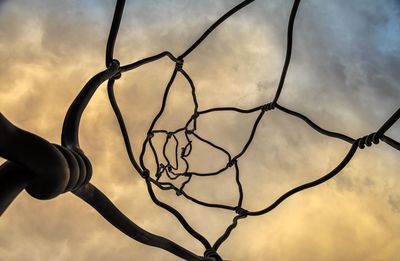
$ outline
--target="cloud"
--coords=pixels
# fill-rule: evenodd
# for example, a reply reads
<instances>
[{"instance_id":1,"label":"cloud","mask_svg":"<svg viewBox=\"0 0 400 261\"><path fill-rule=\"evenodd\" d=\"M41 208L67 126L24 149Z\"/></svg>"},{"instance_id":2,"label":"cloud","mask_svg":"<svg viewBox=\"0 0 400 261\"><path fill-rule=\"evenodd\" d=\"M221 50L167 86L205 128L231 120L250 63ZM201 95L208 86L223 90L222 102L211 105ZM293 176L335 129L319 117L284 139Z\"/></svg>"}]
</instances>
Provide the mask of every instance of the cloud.
<instances>
[{"instance_id":1,"label":"cloud","mask_svg":"<svg viewBox=\"0 0 400 261\"><path fill-rule=\"evenodd\" d=\"M397 1L324 1L302 1L296 23L292 63L280 102L287 107L304 113L324 127L356 137L375 131L397 108L400 94L398 69L400 64L398 24L400 7ZM388 260L398 256L395 239L399 237L398 206L398 154L383 144L356 153L353 160L337 178L321 186L295 196L267 215L241 220L238 227L220 250L225 258L237 260L363 260L386 248L380 259ZM0 1L0 81L0 110L13 122L54 142L59 142L63 117L69 105L88 79L104 68L104 51L113 10L113 1L17 1ZM184 67L195 83L201 110L216 106L233 106L249 108L272 101L285 55L286 29L291 1L256 1L223 24L186 59ZM175 256L164 251L148 247L129 239L110 225L89 207L70 194L45 202L33 200L23 193L0 219L0 256L6 260L89 260L132 260L140 257L147 260L176 260ZM252 144L239 163L245 194L245 208L261 210L290 188L325 174L335 168L350 146L318 134L302 121L278 111L267 112L261 122ZM200 254L205 251L170 214L154 205L147 194L145 184L132 169L103 85L95 95L82 119L81 146L94 164L93 181L125 213L141 226L157 234L167 237ZM239 1L153 1L127 1L115 55L124 64L167 50L179 56L214 20ZM115 92L127 125L135 155L139 154L151 120L159 110L164 90L175 65L166 58L123 75L116 83ZM248 137L256 115L215 114L199 118L199 132L237 153ZM164 201L177 207L199 231L214 240L221 235L232 219L234 213L205 209L168 193L157 191L157 195ZM233 171L215 179L194 178L188 189L205 200L236 202L238 195ZM177 125L188 108L192 109L188 84L180 77L174 85L165 121ZM214 156L204 148L205 156L193 159L195 164L209 169Z\"/></svg>"},{"instance_id":2,"label":"cloud","mask_svg":"<svg viewBox=\"0 0 400 261\"><path fill-rule=\"evenodd\" d=\"M382 45L385 41L380 36L382 31L386 31L390 20L398 16L398 12L392 11L396 1L388 1L387 6L371 8L377 3L372 3L366 7L365 2L355 1L351 3L337 2L325 3L313 1L305 1L300 8L295 33L295 41L293 61L282 100L283 101L303 107L309 114L313 115L313 107L332 113L332 117L326 118L324 124L330 127L342 125L350 118L357 120L356 127L373 128L396 109L399 95L398 76L394 70L398 65L398 49L382 53ZM395 43L399 37L394 35L391 40ZM385 101L384 107L380 106L383 100Z\"/></svg>"},{"instance_id":3,"label":"cloud","mask_svg":"<svg viewBox=\"0 0 400 261\"><path fill-rule=\"evenodd\" d=\"M7 2L9 1L7 0L0 0L0 12L2 10L2 6Z\"/></svg>"},{"instance_id":4,"label":"cloud","mask_svg":"<svg viewBox=\"0 0 400 261\"><path fill-rule=\"evenodd\" d=\"M399 195L390 195L388 201L390 205L391 205L394 212L399 213L400 213L400 199Z\"/></svg>"}]
</instances>

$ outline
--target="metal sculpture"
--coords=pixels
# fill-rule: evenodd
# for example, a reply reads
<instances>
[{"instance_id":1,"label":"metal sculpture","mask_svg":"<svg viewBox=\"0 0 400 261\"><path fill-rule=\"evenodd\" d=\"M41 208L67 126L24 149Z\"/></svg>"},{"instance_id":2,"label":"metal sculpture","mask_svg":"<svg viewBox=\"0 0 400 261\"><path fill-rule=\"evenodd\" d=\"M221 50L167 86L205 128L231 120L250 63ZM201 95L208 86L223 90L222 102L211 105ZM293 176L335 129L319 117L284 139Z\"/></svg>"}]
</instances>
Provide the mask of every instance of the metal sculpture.
<instances>
[{"instance_id":1,"label":"metal sculpture","mask_svg":"<svg viewBox=\"0 0 400 261\"><path fill-rule=\"evenodd\" d=\"M90 79L70 106L65 118L62 133L61 145L53 144L38 136L15 126L0 113L0 156L9 160L0 167L0 215L4 212L20 192L25 189L32 197L39 199L52 199L65 192L71 192L89 204L114 226L130 237L144 244L161 248L187 260L223 260L217 252L222 243L227 239L240 220L252 216L258 216L268 213L293 194L321 184L338 174L350 161L358 149L362 149L382 141L400 151L400 143L384 134L400 117L400 108L375 132L357 139L324 129L302 114L279 105L278 101L284 84L291 57L294 23L300 0L294 0L288 24L286 56L278 87L273 101L250 109L231 107L210 108L202 111L198 110L195 84L183 67L185 58L200 45L209 34L229 17L255 0L247 0L234 7L213 24L182 54L176 57L168 51L122 66L113 56L114 48L124 8L125 0L117 0L116 6L106 49L106 69ZM275 109L304 120L308 125L321 134L348 142L351 146L347 154L337 167L327 174L315 180L294 188L285 193L270 205L261 210L251 211L242 207L243 195L238 161L250 146L262 117ZM117 118L131 163L137 172L146 182L149 195L155 204L173 214L187 231L205 247L204 257L197 255L168 239L152 234L141 228L119 211L107 197L90 182L92 171L90 162L79 145L79 127L82 114L99 86L106 81L110 102ZM165 90L160 110L151 123L137 161L132 151L129 137L125 124L114 95L114 83L126 72L165 57L170 58L176 65L171 77ZM258 113L250 135L241 152L233 156L224 148L200 136L196 131L198 118L218 111L228 111L246 114ZM182 195L195 203L208 207L218 208L236 212L236 216L223 234L212 244L198 232L194 230L177 210L157 198L153 190L153 185L163 190L173 190L178 196ZM239 197L237 205L233 206L204 202L189 195L184 189L193 177L212 176L217 175L233 167L235 169ZM155 125L163 114L171 87L178 73L184 76L191 88L194 110L186 125L176 130L155 129ZM190 170L190 163L187 159L191 152L193 138L225 154L227 158L226 165L211 173L199 173ZM149 147L158 168L153 174L146 166L144 156ZM161 152L157 151L152 141L154 135L165 135L165 141ZM186 179L179 188L170 182L159 181L162 176L172 180L182 177ZM175 152L172 159L166 154L166 148L172 139L175 143ZM176 136L180 133L184 134L186 142L181 146ZM178 161L185 163L184 171L179 171ZM162 157L167 164L159 163Z\"/></svg>"}]
</instances>

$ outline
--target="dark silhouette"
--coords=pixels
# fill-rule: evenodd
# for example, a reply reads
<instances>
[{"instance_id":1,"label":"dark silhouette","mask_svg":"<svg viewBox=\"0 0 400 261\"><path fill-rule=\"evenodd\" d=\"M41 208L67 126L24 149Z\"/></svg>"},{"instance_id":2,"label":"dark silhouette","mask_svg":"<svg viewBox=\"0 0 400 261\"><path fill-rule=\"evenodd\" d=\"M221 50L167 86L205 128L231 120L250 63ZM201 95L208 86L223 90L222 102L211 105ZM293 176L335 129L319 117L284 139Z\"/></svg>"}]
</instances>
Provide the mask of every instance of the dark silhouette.
<instances>
[{"instance_id":1,"label":"dark silhouette","mask_svg":"<svg viewBox=\"0 0 400 261\"><path fill-rule=\"evenodd\" d=\"M186 260L222 260L217 251L221 245L229 236L240 220L250 216L256 216L268 213L293 194L321 184L338 174L349 162L357 150L382 141L400 151L400 143L384 134L400 117L400 108L376 132L357 139L352 138L340 133L332 132L324 129L302 114L286 108L278 104L291 58L294 23L300 0L294 0L288 25L286 57L278 87L273 101L250 109L243 109L232 107L220 107L199 111L195 85L184 68L184 58L194 51L211 32L232 15L255 0L244 1L230 10L213 24L180 56L176 57L168 51L143 59L131 64L121 66L118 60L113 57L114 48L124 8L125 0L117 0L116 6L106 50L106 69L93 77L83 88L71 105L64 120L61 145L51 144L44 139L15 126L0 113L0 156L9 160L0 167L0 215L5 211L19 193L24 189L36 199L50 199L66 192L71 192L89 204L114 226L130 237L142 243L164 249ZM349 151L340 164L330 172L318 179L291 189L266 208L253 212L242 207L243 192L240 180L239 161L240 157L245 154L253 139L259 123L264 115L274 108L304 120L308 125L323 135L343 140L351 144ZM109 199L89 181L92 175L91 163L79 146L79 127L82 114L99 86L108 80L107 87L110 101L118 121L130 161L137 172L146 182L149 194L154 203L172 213L192 236L202 243L205 248L204 257L199 256L165 238L149 233L138 226L117 209ZM125 124L114 95L113 86L123 73L164 57L170 58L176 65L165 91L160 110L152 121L143 144L141 152L137 161L133 153ZM233 156L225 149L199 135L196 131L198 118L206 114L221 111L228 111L245 114L258 113L249 138L240 152ZM225 232L212 244L204 237L192 228L177 210L157 198L153 190L153 185L163 190L173 190L178 196L182 195L193 202L208 207L225 209L236 213L231 225L227 227ZM184 191L184 187L195 177L217 175L233 167L235 168L239 199L235 206L203 202L191 196ZM171 87L178 73L185 77L191 87L194 106L193 114L184 126L172 131L154 128L157 122L163 114ZM191 154L193 138L198 140L225 154L228 160L225 166L211 173L199 173L190 171L190 163L186 158ZM157 171L152 175L144 162L144 155L149 147L157 164ZM161 153L157 151L151 139L156 135L165 135L165 141ZM163 175L172 180L182 177L187 178L179 188L170 182L160 182ZM174 159L169 158L166 152L167 146L172 139L175 143ZM179 153L180 144L177 138L178 133L184 134L186 140ZM185 171L179 172L179 161L184 161ZM160 164L160 157L163 157L167 164Z\"/></svg>"}]
</instances>

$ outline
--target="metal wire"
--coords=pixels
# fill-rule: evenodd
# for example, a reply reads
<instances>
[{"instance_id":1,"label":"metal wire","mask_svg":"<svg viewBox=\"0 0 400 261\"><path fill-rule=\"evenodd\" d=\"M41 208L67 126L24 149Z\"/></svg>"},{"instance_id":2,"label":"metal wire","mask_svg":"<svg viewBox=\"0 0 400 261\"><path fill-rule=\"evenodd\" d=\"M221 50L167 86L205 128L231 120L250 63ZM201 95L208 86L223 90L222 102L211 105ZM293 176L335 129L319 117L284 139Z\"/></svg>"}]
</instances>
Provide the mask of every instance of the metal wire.
<instances>
[{"instance_id":1,"label":"metal wire","mask_svg":"<svg viewBox=\"0 0 400 261\"><path fill-rule=\"evenodd\" d=\"M193 52L214 30L231 16L255 0L247 0L239 3L216 21L184 52L176 57L168 50L126 65L121 65L114 57L114 49L126 0L117 0L116 6L106 48L105 62L107 68L90 79L72 103L65 117L62 133L62 146L52 144L40 137L15 126L0 113L0 157L7 158L7 162L0 166L0 216L20 192L25 189L34 197L40 199L49 199L70 191L90 205L109 222L125 234L139 242L166 250L186 260L222 260L217 251L238 225L239 220L249 217L263 215L273 210L285 200L298 192L320 185L337 175L351 160L359 148L363 149L381 141L400 151L400 143L384 134L400 119L400 108L375 132L356 139L343 134L324 129L302 113L284 107L277 103L283 89L291 58L295 18L300 4L300 0L294 0L288 22L286 56L275 95L273 100L249 109L230 107L221 107L199 110L195 84L184 68L184 59ZM288 191L279 197L270 205L258 210L249 210L243 207L244 194L241 182L240 161L252 144L260 122L266 114L271 113L276 109L300 119L320 134L345 141L351 145L346 156L332 171L313 181L303 184ZM118 122L129 159L134 169L144 180L149 194L154 204L168 211L175 216L187 232L201 243L205 249L203 256L199 256L169 240L146 231L127 218L102 192L89 182L92 175L91 163L79 146L79 127L82 114L99 86L108 80L107 88L109 99ZM114 84L124 73L165 57L175 62L175 67L164 92L159 111L152 120L142 145L140 153L136 156L133 152L128 131L114 94ZM179 211L158 199L154 191L154 187L166 191L171 191L199 205L231 211L236 214L224 233L212 244L189 224ZM197 130L199 118L214 113L227 111L242 114L258 113L252 126L250 134L239 153L232 155L228 150L200 135ZM219 175L234 168L235 180L239 195L236 204L230 205L202 201L188 194L184 189L195 179ZM185 125L175 130L155 129L157 123L164 113L171 88L178 74L183 76L189 84L194 108L193 112ZM219 151L226 156L225 164L210 172L196 172L191 169L189 158L193 150L194 140ZM152 155L156 164L156 170L153 174L146 165L144 158L146 153ZM165 136L161 151L156 147L153 140L155 136ZM179 187L174 185L172 181L180 178L185 179ZM172 157L166 150L170 145L174 148ZM178 139L178 135L184 135L184 143ZM161 181L162 177L168 181Z\"/></svg>"},{"instance_id":2,"label":"metal wire","mask_svg":"<svg viewBox=\"0 0 400 261\"><path fill-rule=\"evenodd\" d=\"M130 159L135 168L146 181L149 193L154 203L175 215L187 231L204 245L207 251L218 256L216 252L221 245L229 236L240 220L249 216L258 216L268 213L289 197L299 192L321 184L338 174L351 160L357 150L383 141L394 148L400 150L399 143L383 134L400 118L400 109L395 112L382 126L377 132L358 139L352 138L344 134L330 131L323 128L301 113L288 109L278 104L279 98L284 85L291 58L293 39L294 22L301 0L294 0L288 23L286 56L279 83L273 101L250 109L231 107L210 108L199 112L195 84L183 67L184 59L198 47L207 37L211 32L232 15L255 0L251 1L244 1L230 10L213 24L184 52L176 58L168 51L141 60L124 68L136 68L146 63L160 59L167 56L177 64L165 89L159 112L154 117L148 129L147 136L143 143L139 157L138 164L133 154L128 133L113 92L113 82L108 86L110 102L116 115ZM260 210L251 211L243 208L242 204L244 195L240 179L239 165L238 160L244 155L251 144L256 133L259 124L264 115L275 108L290 115L300 118L316 131L324 135L342 140L351 144L349 151L340 164L330 172L320 178L292 189L285 193L270 205ZM223 209L236 212L231 225L227 227L225 233L221 235L211 247L209 242L191 227L177 210L165 203L159 201L153 192L152 185L164 190L174 190L178 196L182 195L186 198L197 204L208 207ZM200 136L197 132L197 119L209 113L227 111L245 114L259 112L246 143L238 154L232 156L226 149ZM199 178L218 175L235 166L237 188L239 192L239 197L237 205L232 206L221 204L204 202L188 194L184 189L195 176ZM171 88L178 74L182 75L188 82L192 91L192 98L195 110L185 125L175 130L154 129L155 125L162 116L164 112ZM224 153L227 157L226 165L212 172L202 173L190 171L190 162L186 159L191 153L194 139ZM155 160L157 168L153 178L144 161L144 156L149 148ZM152 141L156 135L164 135L165 139L162 151L157 151ZM179 177L187 178L179 188L170 182L160 182L161 175L173 181ZM175 150L172 158L166 153L166 149L172 139L175 143ZM185 171L177 172L179 159L186 164ZM181 133L187 138L184 144L180 144L176 136ZM160 164L160 158L164 158L167 164ZM182 152L178 153L178 147L182 147Z\"/></svg>"}]
</instances>

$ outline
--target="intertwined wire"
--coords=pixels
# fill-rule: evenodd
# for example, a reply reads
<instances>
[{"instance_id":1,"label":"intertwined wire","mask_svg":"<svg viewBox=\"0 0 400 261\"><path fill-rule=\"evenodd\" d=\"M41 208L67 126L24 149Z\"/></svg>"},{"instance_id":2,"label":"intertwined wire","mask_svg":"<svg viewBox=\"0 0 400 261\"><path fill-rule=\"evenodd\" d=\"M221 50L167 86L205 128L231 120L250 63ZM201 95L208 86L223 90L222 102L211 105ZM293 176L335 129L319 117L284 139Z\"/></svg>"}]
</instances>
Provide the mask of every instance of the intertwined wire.
<instances>
[{"instance_id":1,"label":"intertwined wire","mask_svg":"<svg viewBox=\"0 0 400 261\"><path fill-rule=\"evenodd\" d=\"M120 74L108 81L108 92L110 101L118 121L124 140L128 155L133 166L145 181L150 196L154 203L172 213L192 236L202 243L206 249L205 256L221 259L216 251L229 236L232 231L238 224L238 220L251 216L258 216L268 213L290 196L303 190L319 185L337 175L350 161L357 150L382 141L400 151L400 143L385 135L386 131L400 118L400 108L382 125L379 130L363 137L355 139L340 133L329 131L319 126L306 116L302 114L279 105L278 101L283 87L290 62L292 49L294 21L301 0L294 0L288 23L286 56L279 83L273 100L269 102L250 109L244 109L233 107L222 107L200 110L196 94L196 86L191 78L184 68L184 59L199 46L207 36L230 16L254 1L255 0L246 0L233 8L214 23L183 53L177 57L167 51L138 61L120 68L121 73L160 59L166 57L170 59L176 64L165 90L160 109L150 124L137 161L132 151L130 140L123 118L114 95L114 81L119 78ZM329 173L315 180L291 189L278 198L270 205L260 210L254 211L247 210L242 205L244 195L240 178L239 160L246 153L252 142L260 122L264 115L276 109L304 120L308 125L321 134L342 140L351 144L349 151L342 161ZM237 213L232 222L213 245L203 236L191 227L182 215L174 208L158 199L153 190L153 185L162 190L173 190L178 196L182 196L202 206L229 210ZM201 136L197 131L197 120L204 115L220 111L229 111L243 114L258 113L247 141L238 154L232 155L228 150ZM195 177L216 176L234 167L239 197L236 205L227 205L202 201L188 194L185 190L185 186ZM192 114L183 127L174 130L156 129L155 126L164 113L171 88L178 74L182 75L190 85L194 109ZM194 139L225 154L227 159L225 165L215 171L207 173L202 173L191 171L189 157L192 151ZM121 19L125 1L118 1L115 12L107 48L106 65L110 66L113 62L113 50ZM156 164L156 173L151 173L145 163L144 156L149 150L153 156ZM156 149L153 139L157 134L165 137L161 151ZM174 185L172 181L180 177L186 178L179 187ZM174 142L174 152L172 158L167 151L167 147ZM177 136L184 134L185 141L182 145ZM162 176L172 182L161 181ZM178 162L184 162L184 167L180 166ZM160 163L162 161L167 164Z\"/></svg>"}]
</instances>

